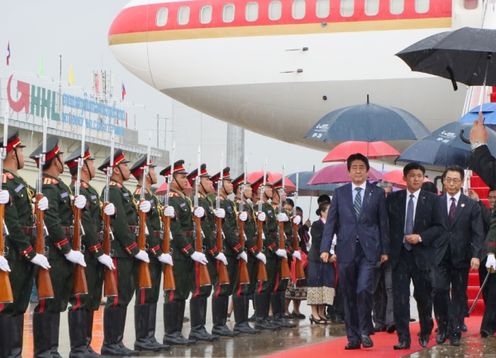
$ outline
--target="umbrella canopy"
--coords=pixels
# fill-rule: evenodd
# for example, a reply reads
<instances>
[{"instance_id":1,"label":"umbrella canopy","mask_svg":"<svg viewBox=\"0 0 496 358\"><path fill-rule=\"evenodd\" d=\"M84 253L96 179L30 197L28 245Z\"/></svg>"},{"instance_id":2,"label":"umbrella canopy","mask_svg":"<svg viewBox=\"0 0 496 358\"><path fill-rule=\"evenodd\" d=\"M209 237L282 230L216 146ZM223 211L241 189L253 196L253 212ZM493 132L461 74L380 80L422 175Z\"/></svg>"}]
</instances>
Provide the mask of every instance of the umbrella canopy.
<instances>
[{"instance_id":1,"label":"umbrella canopy","mask_svg":"<svg viewBox=\"0 0 496 358\"><path fill-rule=\"evenodd\" d=\"M341 161L347 159L351 155L355 153L360 153L370 158L377 158L391 156L398 157L400 153L392 146L382 141L371 142L359 141L346 141L338 145L329 152L323 160L323 162Z\"/></svg>"},{"instance_id":2,"label":"umbrella canopy","mask_svg":"<svg viewBox=\"0 0 496 358\"><path fill-rule=\"evenodd\" d=\"M298 183L299 181L298 194L300 196L318 196L324 194L330 195L335 189L339 185L333 184L309 185L308 182L315 173L314 171L303 171L298 173ZM296 183L296 176L297 172L292 174L288 175L288 177L292 182Z\"/></svg>"},{"instance_id":3,"label":"umbrella canopy","mask_svg":"<svg viewBox=\"0 0 496 358\"><path fill-rule=\"evenodd\" d=\"M156 190L155 193L157 195L165 195L167 191L167 186L168 186L167 182L164 181Z\"/></svg>"},{"instance_id":4,"label":"umbrella canopy","mask_svg":"<svg viewBox=\"0 0 496 358\"><path fill-rule=\"evenodd\" d=\"M389 182L393 184L393 186L404 188L406 188L406 183L403 179L404 175L403 174L403 170L401 169L396 169L398 170L393 170L384 174L382 180L386 182ZM424 177L424 182L432 182L426 177Z\"/></svg>"},{"instance_id":5,"label":"umbrella canopy","mask_svg":"<svg viewBox=\"0 0 496 358\"><path fill-rule=\"evenodd\" d=\"M435 34L417 42L396 54L414 71L423 72L450 79L455 90L457 89L456 81L470 86L479 85L496 85L496 30L465 27L456 30Z\"/></svg>"},{"instance_id":6,"label":"umbrella canopy","mask_svg":"<svg viewBox=\"0 0 496 358\"><path fill-rule=\"evenodd\" d=\"M397 160L409 162L413 161L437 167L445 167L453 165L458 165L462 167L466 167L468 158L471 152L470 144L465 143L460 137L462 132L469 133L471 128L471 124L463 124L459 122L451 122L435 131L428 137L415 143L406 149ZM496 132L488 128L489 139L488 137L488 147L492 153L496 153Z\"/></svg>"},{"instance_id":7,"label":"umbrella canopy","mask_svg":"<svg viewBox=\"0 0 496 358\"><path fill-rule=\"evenodd\" d=\"M305 138L313 139L326 142L335 141L367 141L414 140L427 136L429 132L419 119L407 111L393 107L386 107L370 103L367 95L367 104L346 107L332 111L327 114L318 121L307 133Z\"/></svg>"},{"instance_id":8,"label":"umbrella canopy","mask_svg":"<svg viewBox=\"0 0 496 358\"><path fill-rule=\"evenodd\" d=\"M282 177L282 173L281 173L269 171L267 173L268 179L266 180L270 183L275 183L281 179ZM256 171L254 172L248 173L247 178L247 180L251 183L256 182L259 178L263 177L263 171ZM291 193L295 191L296 190L296 186L293 181L291 181L286 175L285 180L285 192L287 193Z\"/></svg>"},{"instance_id":9,"label":"umbrella canopy","mask_svg":"<svg viewBox=\"0 0 496 358\"><path fill-rule=\"evenodd\" d=\"M496 125L496 103L490 102L491 103L486 103L481 106L477 106L473 108L463 116L459 119L461 123L469 123L471 124L478 118L479 112L481 110L484 118L484 123L494 129Z\"/></svg>"},{"instance_id":10,"label":"umbrella canopy","mask_svg":"<svg viewBox=\"0 0 496 358\"><path fill-rule=\"evenodd\" d=\"M341 183L346 183L351 181L347 167L347 163L341 163L343 164L331 165L323 168L316 172L308 182L309 185ZM382 174L377 170L371 167L368 173L368 179L372 181L377 181L382 179Z\"/></svg>"}]
</instances>

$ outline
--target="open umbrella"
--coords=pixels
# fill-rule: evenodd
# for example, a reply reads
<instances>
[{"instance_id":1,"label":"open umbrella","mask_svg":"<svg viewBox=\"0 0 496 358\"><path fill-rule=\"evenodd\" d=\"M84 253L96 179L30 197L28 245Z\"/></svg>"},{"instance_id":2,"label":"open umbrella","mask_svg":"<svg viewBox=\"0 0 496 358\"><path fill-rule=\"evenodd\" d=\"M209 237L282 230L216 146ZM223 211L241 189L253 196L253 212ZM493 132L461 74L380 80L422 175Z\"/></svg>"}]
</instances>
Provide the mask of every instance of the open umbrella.
<instances>
[{"instance_id":1,"label":"open umbrella","mask_svg":"<svg viewBox=\"0 0 496 358\"><path fill-rule=\"evenodd\" d=\"M481 110L484 117L484 124L490 126L493 130L496 126L496 103L491 102L489 103L485 103L481 106L477 106L473 108L463 116L459 119L461 123L467 123L472 124L478 117Z\"/></svg>"},{"instance_id":2,"label":"open umbrella","mask_svg":"<svg viewBox=\"0 0 496 358\"><path fill-rule=\"evenodd\" d=\"M166 181L165 181L156 189L155 194L158 195L165 195L167 191L167 187L168 185Z\"/></svg>"},{"instance_id":3,"label":"open umbrella","mask_svg":"<svg viewBox=\"0 0 496 358\"><path fill-rule=\"evenodd\" d=\"M277 172L268 171L267 174L268 178L267 181L271 183L275 183L281 179L282 178L282 174ZM259 179L259 178L263 177L263 171L256 171L254 172L248 173L247 178L248 181L252 183ZM296 190L296 186L286 175L285 180L285 192L287 193L291 193L295 191Z\"/></svg>"},{"instance_id":4,"label":"open umbrella","mask_svg":"<svg viewBox=\"0 0 496 358\"><path fill-rule=\"evenodd\" d=\"M466 167L468 158L471 152L470 144L468 144L461 139L461 133L470 131L472 125L458 122L451 122L435 131L429 136L415 143L406 149L399 157L398 161L410 162L414 161L436 167L445 167L453 165L458 165L462 167ZM489 149L492 153L496 153L496 132L488 128L488 145Z\"/></svg>"},{"instance_id":5,"label":"open umbrella","mask_svg":"<svg viewBox=\"0 0 496 358\"><path fill-rule=\"evenodd\" d=\"M347 167L346 162L341 164L331 165L323 168L316 172L308 182L307 184L314 185L321 184L346 183L351 181ZM373 181L377 181L382 179L382 174L377 170L371 167L368 173L368 179Z\"/></svg>"},{"instance_id":6,"label":"open umbrella","mask_svg":"<svg viewBox=\"0 0 496 358\"><path fill-rule=\"evenodd\" d=\"M330 195L335 189L339 185L332 184L309 185L308 182L315 173L314 171L303 171L298 173L299 177L299 181L298 196L318 196L324 194ZM287 176L291 181L296 183L296 173L291 174Z\"/></svg>"},{"instance_id":7,"label":"open umbrella","mask_svg":"<svg viewBox=\"0 0 496 358\"><path fill-rule=\"evenodd\" d=\"M347 159L351 154L358 153L363 154L369 158L377 158L390 156L397 157L400 153L394 147L382 141L371 142L359 141L347 141L339 144L329 152L323 160L323 162L341 161Z\"/></svg>"},{"instance_id":8,"label":"open umbrella","mask_svg":"<svg viewBox=\"0 0 496 358\"><path fill-rule=\"evenodd\" d=\"M414 140L427 136L429 132L419 119L407 111L393 107L386 107L374 104L369 102L369 97L368 95L366 104L350 106L338 109L330 112L324 116L308 131L305 137L311 139L327 142L336 141L367 141Z\"/></svg>"}]
</instances>

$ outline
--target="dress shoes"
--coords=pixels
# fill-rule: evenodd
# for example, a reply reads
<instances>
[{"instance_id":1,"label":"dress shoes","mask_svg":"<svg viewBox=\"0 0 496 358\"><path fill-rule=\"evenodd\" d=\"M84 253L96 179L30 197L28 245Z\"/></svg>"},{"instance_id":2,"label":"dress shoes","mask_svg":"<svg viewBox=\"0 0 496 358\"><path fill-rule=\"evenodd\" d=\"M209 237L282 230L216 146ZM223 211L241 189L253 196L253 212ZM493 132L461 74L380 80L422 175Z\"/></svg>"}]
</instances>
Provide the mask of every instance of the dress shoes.
<instances>
[{"instance_id":1,"label":"dress shoes","mask_svg":"<svg viewBox=\"0 0 496 358\"><path fill-rule=\"evenodd\" d=\"M494 331L487 330L483 329L482 330L481 328L480 333L481 338L485 338L493 336L494 332Z\"/></svg>"},{"instance_id":2,"label":"dress shoes","mask_svg":"<svg viewBox=\"0 0 496 358\"><path fill-rule=\"evenodd\" d=\"M396 328L395 324L390 324L392 325L387 325L386 329L387 333L394 333L396 329Z\"/></svg>"},{"instance_id":3,"label":"dress shoes","mask_svg":"<svg viewBox=\"0 0 496 358\"><path fill-rule=\"evenodd\" d=\"M436 336L436 343L439 344L443 344L446 340L447 337L446 332L439 330Z\"/></svg>"},{"instance_id":4,"label":"dress shoes","mask_svg":"<svg viewBox=\"0 0 496 358\"><path fill-rule=\"evenodd\" d=\"M399 343L393 346L394 350L406 350L410 349L410 343L406 341L400 341Z\"/></svg>"},{"instance_id":5,"label":"dress shoes","mask_svg":"<svg viewBox=\"0 0 496 358\"><path fill-rule=\"evenodd\" d=\"M461 339L460 334L452 334L450 337L450 345L453 346L460 346L461 342Z\"/></svg>"},{"instance_id":6,"label":"dress shoes","mask_svg":"<svg viewBox=\"0 0 496 358\"><path fill-rule=\"evenodd\" d=\"M424 348L426 348L428 345L430 339L430 335L422 335L422 333L419 337L419 344Z\"/></svg>"},{"instance_id":7,"label":"dress shoes","mask_svg":"<svg viewBox=\"0 0 496 358\"><path fill-rule=\"evenodd\" d=\"M361 338L361 343L363 348L369 348L373 347L373 342L369 336L367 335L362 335Z\"/></svg>"},{"instance_id":8,"label":"dress shoes","mask_svg":"<svg viewBox=\"0 0 496 358\"><path fill-rule=\"evenodd\" d=\"M360 342L348 342L346 346L345 345L345 350L353 350L360 349L361 345Z\"/></svg>"}]
</instances>

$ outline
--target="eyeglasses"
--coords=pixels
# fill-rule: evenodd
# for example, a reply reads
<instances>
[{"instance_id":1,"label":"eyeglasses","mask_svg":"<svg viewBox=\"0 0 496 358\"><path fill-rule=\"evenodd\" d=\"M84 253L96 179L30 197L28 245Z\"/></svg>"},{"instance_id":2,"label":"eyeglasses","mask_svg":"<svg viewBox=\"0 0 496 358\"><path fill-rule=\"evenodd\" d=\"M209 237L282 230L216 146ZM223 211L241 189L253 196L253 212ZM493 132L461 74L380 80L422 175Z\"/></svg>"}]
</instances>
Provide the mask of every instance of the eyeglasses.
<instances>
[{"instance_id":1,"label":"eyeglasses","mask_svg":"<svg viewBox=\"0 0 496 358\"><path fill-rule=\"evenodd\" d=\"M446 177L445 179L444 177L444 181L448 183L460 183L461 181L461 179L459 178L450 178Z\"/></svg>"}]
</instances>

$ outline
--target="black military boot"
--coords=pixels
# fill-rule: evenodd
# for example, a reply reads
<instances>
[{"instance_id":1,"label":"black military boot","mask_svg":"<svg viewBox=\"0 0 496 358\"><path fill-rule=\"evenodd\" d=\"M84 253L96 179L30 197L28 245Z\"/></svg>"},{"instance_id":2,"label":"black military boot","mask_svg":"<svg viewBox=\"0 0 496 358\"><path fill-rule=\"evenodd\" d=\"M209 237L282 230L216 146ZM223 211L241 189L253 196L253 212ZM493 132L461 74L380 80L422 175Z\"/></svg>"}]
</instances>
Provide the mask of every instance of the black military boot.
<instances>
[{"instance_id":1,"label":"black military boot","mask_svg":"<svg viewBox=\"0 0 496 358\"><path fill-rule=\"evenodd\" d=\"M51 355L52 358L62 358L58 351L59 341L60 316L60 312L56 312L58 313L50 313L50 319L52 328L51 329L51 340L50 338L51 343L50 347Z\"/></svg>"},{"instance_id":2,"label":"black military boot","mask_svg":"<svg viewBox=\"0 0 496 358\"><path fill-rule=\"evenodd\" d=\"M115 307L105 308L104 313L104 340L101 351L101 355L118 356L129 356L136 355L137 352L129 349L122 343L125 324L126 312L126 307L117 306Z\"/></svg>"},{"instance_id":3,"label":"black military boot","mask_svg":"<svg viewBox=\"0 0 496 358\"><path fill-rule=\"evenodd\" d=\"M115 307L117 314L117 322L115 325L117 329L116 338L117 343L123 356L131 356L140 354L137 351L130 349L125 346L123 342L125 325L127 310L127 308L122 306Z\"/></svg>"},{"instance_id":4,"label":"black military boot","mask_svg":"<svg viewBox=\"0 0 496 358\"><path fill-rule=\"evenodd\" d=\"M23 336L24 315L23 313L12 316L11 338L11 349L10 353L9 358L22 358Z\"/></svg>"},{"instance_id":5,"label":"black military boot","mask_svg":"<svg viewBox=\"0 0 496 358\"><path fill-rule=\"evenodd\" d=\"M69 356L71 358L85 358L87 351L86 341L87 323L87 316L83 309L77 309L75 310L69 310L68 315L69 332L70 340L70 346L71 348Z\"/></svg>"},{"instance_id":6,"label":"black military boot","mask_svg":"<svg viewBox=\"0 0 496 358\"><path fill-rule=\"evenodd\" d=\"M284 306L284 291L279 291L271 293L271 302L273 317L273 322L277 323L280 326L284 328L292 328L296 327L296 324L289 322L287 319L283 318Z\"/></svg>"},{"instance_id":7,"label":"black military boot","mask_svg":"<svg viewBox=\"0 0 496 358\"><path fill-rule=\"evenodd\" d=\"M185 301L180 301L173 300L164 303L164 325L165 329L163 341L164 344L175 345L188 345L194 342L185 338L182 334L182 322L184 315L184 306L181 311L181 305L180 303Z\"/></svg>"},{"instance_id":8,"label":"black military boot","mask_svg":"<svg viewBox=\"0 0 496 358\"><path fill-rule=\"evenodd\" d=\"M156 339L155 337L156 323L156 317L157 305L156 303L152 303L148 305L149 312L148 315L148 319L147 340L158 350L166 350L170 349L170 346L164 344L160 344Z\"/></svg>"},{"instance_id":9,"label":"black military boot","mask_svg":"<svg viewBox=\"0 0 496 358\"><path fill-rule=\"evenodd\" d=\"M228 302L229 296L219 296L212 298L212 305L213 325L212 334L219 335L217 336L233 337L239 334L232 331L226 326L227 318Z\"/></svg>"},{"instance_id":10,"label":"black military boot","mask_svg":"<svg viewBox=\"0 0 496 358\"><path fill-rule=\"evenodd\" d=\"M13 320L12 316L9 314L0 314L0 357L10 357L10 354L12 346L12 336L13 332L12 328Z\"/></svg>"},{"instance_id":11,"label":"black military boot","mask_svg":"<svg viewBox=\"0 0 496 358\"><path fill-rule=\"evenodd\" d=\"M239 334L242 333L251 334L255 334L261 332L257 329L254 329L249 325L248 320L248 308L247 304L249 303L249 298L246 296L241 295L241 297L234 293L233 297L233 301L234 313L235 321L234 332ZM248 299L245 300L245 296Z\"/></svg>"},{"instance_id":12,"label":"black military boot","mask_svg":"<svg viewBox=\"0 0 496 358\"><path fill-rule=\"evenodd\" d=\"M135 335L136 339L134 345L134 349L138 351L156 351L160 350L160 349L148 341L148 337L149 309L149 304L138 304L134 306L134 315L135 331Z\"/></svg>"},{"instance_id":13,"label":"black military boot","mask_svg":"<svg viewBox=\"0 0 496 358\"><path fill-rule=\"evenodd\" d=\"M51 347L52 323L50 319L51 313L47 312L40 313L38 312L33 312L33 330L34 352L34 358L51 358Z\"/></svg>"},{"instance_id":14,"label":"black military boot","mask_svg":"<svg viewBox=\"0 0 496 358\"><path fill-rule=\"evenodd\" d=\"M91 310L84 310L84 311L86 315L86 341L87 353L86 357L91 358L101 357L101 355L94 351L92 347L91 346L93 327L93 325L94 311L90 309Z\"/></svg>"},{"instance_id":15,"label":"black military boot","mask_svg":"<svg viewBox=\"0 0 496 358\"><path fill-rule=\"evenodd\" d=\"M269 304L269 297L267 293L263 292L255 294L255 315L256 317L255 328L261 330L272 330L279 329L280 326L268 320Z\"/></svg>"},{"instance_id":16,"label":"black military boot","mask_svg":"<svg viewBox=\"0 0 496 358\"><path fill-rule=\"evenodd\" d=\"M190 303L191 331L189 337L190 340L201 341L206 341L210 342L218 339L218 336L209 334L205 328L207 304L206 305L207 297L195 297L190 299Z\"/></svg>"}]
</instances>

